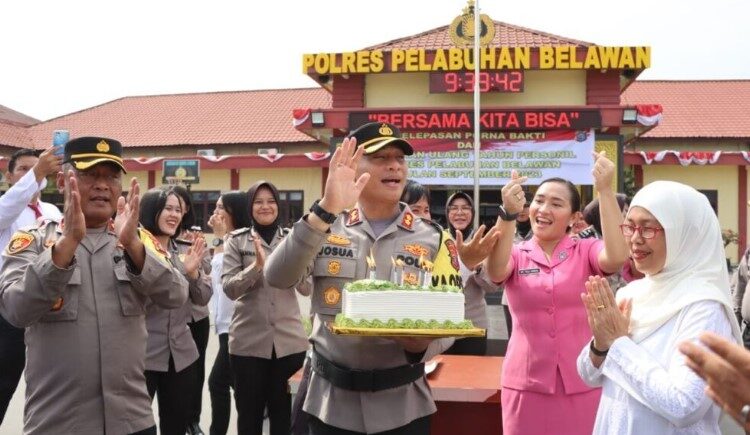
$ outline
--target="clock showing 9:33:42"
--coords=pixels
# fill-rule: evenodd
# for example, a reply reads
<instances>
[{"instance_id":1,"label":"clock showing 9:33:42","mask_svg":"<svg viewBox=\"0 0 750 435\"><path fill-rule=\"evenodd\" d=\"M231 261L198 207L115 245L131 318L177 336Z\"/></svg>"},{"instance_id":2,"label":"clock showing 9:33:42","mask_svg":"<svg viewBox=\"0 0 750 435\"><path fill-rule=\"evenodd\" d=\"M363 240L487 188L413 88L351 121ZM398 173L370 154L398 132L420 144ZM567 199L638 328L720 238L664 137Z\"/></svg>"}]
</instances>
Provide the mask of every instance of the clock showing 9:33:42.
<instances>
[{"instance_id":1,"label":"clock showing 9:33:42","mask_svg":"<svg viewBox=\"0 0 750 435\"><path fill-rule=\"evenodd\" d=\"M478 85L480 92L485 93L490 92L513 93L518 93L523 92L524 86L524 78L523 71L483 71L479 73L478 79L474 72L470 71L440 72L430 72L430 93L469 93L474 91L474 84Z\"/></svg>"}]
</instances>

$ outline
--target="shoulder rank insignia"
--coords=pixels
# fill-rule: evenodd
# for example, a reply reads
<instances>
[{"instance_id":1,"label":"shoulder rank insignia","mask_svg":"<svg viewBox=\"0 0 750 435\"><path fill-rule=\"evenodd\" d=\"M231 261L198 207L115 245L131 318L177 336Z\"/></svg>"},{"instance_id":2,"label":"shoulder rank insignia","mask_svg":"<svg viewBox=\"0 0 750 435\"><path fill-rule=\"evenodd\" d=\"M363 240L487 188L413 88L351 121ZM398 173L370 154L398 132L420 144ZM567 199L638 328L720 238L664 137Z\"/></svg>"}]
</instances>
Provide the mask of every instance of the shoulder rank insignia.
<instances>
[{"instance_id":1,"label":"shoulder rank insignia","mask_svg":"<svg viewBox=\"0 0 750 435\"><path fill-rule=\"evenodd\" d=\"M6 250L8 254L13 255L23 251L29 247L35 238L32 234L24 232L16 232L12 237L7 246Z\"/></svg>"},{"instance_id":2,"label":"shoulder rank insignia","mask_svg":"<svg viewBox=\"0 0 750 435\"><path fill-rule=\"evenodd\" d=\"M347 246L351 244L351 241L346 237L342 235L336 234L332 234L327 237L327 243L328 243L340 246Z\"/></svg>"},{"instance_id":3,"label":"shoulder rank insignia","mask_svg":"<svg viewBox=\"0 0 750 435\"><path fill-rule=\"evenodd\" d=\"M235 236L243 234L250 231L252 229L249 227L244 227L232 231L229 233L231 237L235 237Z\"/></svg>"},{"instance_id":4,"label":"shoulder rank insignia","mask_svg":"<svg viewBox=\"0 0 750 435\"><path fill-rule=\"evenodd\" d=\"M153 253L161 260L166 263L170 262L169 261L170 255L164 248L161 244L155 237L152 233L143 228L139 228L139 237L147 250L151 251Z\"/></svg>"},{"instance_id":5,"label":"shoulder rank insignia","mask_svg":"<svg viewBox=\"0 0 750 435\"><path fill-rule=\"evenodd\" d=\"M348 212L346 225L348 226L352 226L361 222L361 214L359 209L355 207Z\"/></svg>"},{"instance_id":6,"label":"shoulder rank insignia","mask_svg":"<svg viewBox=\"0 0 750 435\"><path fill-rule=\"evenodd\" d=\"M402 219L401 224L402 227L408 230L412 230L413 225L414 221L414 216L413 214L409 212L405 212Z\"/></svg>"},{"instance_id":7,"label":"shoulder rank insignia","mask_svg":"<svg viewBox=\"0 0 750 435\"><path fill-rule=\"evenodd\" d=\"M52 306L50 311L55 312L60 311L62 308L64 304L64 300L62 297L58 297Z\"/></svg>"}]
</instances>

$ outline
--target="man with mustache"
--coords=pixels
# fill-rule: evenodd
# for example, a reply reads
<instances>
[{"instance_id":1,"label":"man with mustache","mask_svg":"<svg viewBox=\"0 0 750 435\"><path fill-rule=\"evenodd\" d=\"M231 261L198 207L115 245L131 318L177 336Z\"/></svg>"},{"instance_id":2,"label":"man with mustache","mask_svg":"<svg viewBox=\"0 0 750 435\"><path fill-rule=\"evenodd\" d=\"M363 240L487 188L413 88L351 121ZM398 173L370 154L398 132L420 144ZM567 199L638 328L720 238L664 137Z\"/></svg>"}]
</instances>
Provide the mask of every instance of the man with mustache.
<instances>
[{"instance_id":1,"label":"man with mustache","mask_svg":"<svg viewBox=\"0 0 750 435\"><path fill-rule=\"evenodd\" d=\"M5 250L0 283L0 313L14 326L26 328L27 359L24 434L156 434L144 373L147 336L144 305L147 299L167 308L179 307L186 301L188 284L185 278L170 265L163 251L153 237L138 228L139 186L133 177L127 199L121 197L123 166L120 143L112 138L84 137L69 141L65 147L62 172L57 175L57 188L65 193L63 222L48 221L33 229L16 231Z\"/></svg>"}]
</instances>

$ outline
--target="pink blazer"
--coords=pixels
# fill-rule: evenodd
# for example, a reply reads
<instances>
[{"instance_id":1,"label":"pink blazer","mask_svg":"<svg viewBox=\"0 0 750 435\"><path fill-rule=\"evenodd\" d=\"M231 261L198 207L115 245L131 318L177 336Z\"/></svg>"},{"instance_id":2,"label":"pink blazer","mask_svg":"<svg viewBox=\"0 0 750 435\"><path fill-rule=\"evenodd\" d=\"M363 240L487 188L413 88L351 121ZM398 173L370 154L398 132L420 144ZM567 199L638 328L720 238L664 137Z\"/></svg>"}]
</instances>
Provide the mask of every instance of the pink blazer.
<instances>
[{"instance_id":1,"label":"pink blazer","mask_svg":"<svg viewBox=\"0 0 750 435\"><path fill-rule=\"evenodd\" d=\"M502 386L507 388L553 394L556 383L556 371L560 371L566 395L592 390L580 380L576 367L576 359L582 348L592 337L580 294L585 291L584 283L590 275L604 275L599 266L598 255L604 246L602 241L597 239L572 239L567 237L559 243L549 261L534 238L513 246L511 258L512 275L505 281L505 289L513 319L513 329L502 371Z\"/></svg>"}]
</instances>

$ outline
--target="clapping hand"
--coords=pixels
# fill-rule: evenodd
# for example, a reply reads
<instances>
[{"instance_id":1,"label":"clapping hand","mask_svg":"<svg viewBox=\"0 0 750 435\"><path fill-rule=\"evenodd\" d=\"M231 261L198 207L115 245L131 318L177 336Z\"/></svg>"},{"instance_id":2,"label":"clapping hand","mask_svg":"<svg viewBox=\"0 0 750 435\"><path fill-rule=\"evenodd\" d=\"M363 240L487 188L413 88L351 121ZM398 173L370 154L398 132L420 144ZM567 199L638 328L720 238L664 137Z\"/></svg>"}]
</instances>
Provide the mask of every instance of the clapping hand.
<instances>
[{"instance_id":1,"label":"clapping hand","mask_svg":"<svg viewBox=\"0 0 750 435\"><path fill-rule=\"evenodd\" d=\"M750 352L737 344L731 343L715 334L707 332L700 336L700 343L705 345L708 349L691 342L680 343L679 350L687 356L686 365L707 382L706 394L736 420L746 431L750 432L750 423L748 419L750 408Z\"/></svg>"},{"instance_id":2,"label":"clapping hand","mask_svg":"<svg viewBox=\"0 0 750 435\"><path fill-rule=\"evenodd\" d=\"M332 214L338 214L358 201L360 194L370 177L369 173L362 174L359 178L355 180L357 168L364 151L364 147L357 147L355 138L346 138L332 156L323 196L319 204L322 208Z\"/></svg>"},{"instance_id":3,"label":"clapping hand","mask_svg":"<svg viewBox=\"0 0 750 435\"><path fill-rule=\"evenodd\" d=\"M81 207L81 198L78 186L78 182L76 178L73 170L69 170L66 176L66 181L64 189L64 208L63 212L64 220L64 224L62 230L62 234L65 238L75 242L76 246L86 236L86 225L85 216Z\"/></svg>"},{"instance_id":4,"label":"clapping hand","mask_svg":"<svg viewBox=\"0 0 750 435\"><path fill-rule=\"evenodd\" d=\"M222 238L226 235L227 232L226 223L223 215L217 214L212 214L207 224L213 231L215 237Z\"/></svg>"},{"instance_id":5,"label":"clapping hand","mask_svg":"<svg viewBox=\"0 0 750 435\"><path fill-rule=\"evenodd\" d=\"M132 178L130 188L128 192L127 199L120 197L117 203L117 211L114 223L115 231L121 244L127 249L133 246L139 239L137 233L139 214L140 197L139 196L139 185L136 178Z\"/></svg>"},{"instance_id":6,"label":"clapping hand","mask_svg":"<svg viewBox=\"0 0 750 435\"><path fill-rule=\"evenodd\" d=\"M594 337L594 347L601 351L606 351L617 338L628 335L632 308L632 300L622 300L618 307L613 293L606 278L595 276L589 278L585 285L587 293L580 294L587 312L588 321Z\"/></svg>"},{"instance_id":7,"label":"clapping hand","mask_svg":"<svg viewBox=\"0 0 750 435\"><path fill-rule=\"evenodd\" d=\"M199 271L206 248L206 243L201 235L194 238L192 245L188 249L183 263L188 277L194 280L199 277Z\"/></svg>"},{"instance_id":8,"label":"clapping hand","mask_svg":"<svg viewBox=\"0 0 750 435\"><path fill-rule=\"evenodd\" d=\"M253 230L253 242L255 250L256 255L255 260L250 266L251 269L254 269L259 271L262 270L265 264L266 257L266 253L262 245L260 236Z\"/></svg>"},{"instance_id":9,"label":"clapping hand","mask_svg":"<svg viewBox=\"0 0 750 435\"><path fill-rule=\"evenodd\" d=\"M464 242L462 231L456 231L456 244L460 260L468 269L472 270L487 257L495 246L501 234L497 226L493 226L485 235L486 225L481 225L472 238Z\"/></svg>"}]
</instances>

